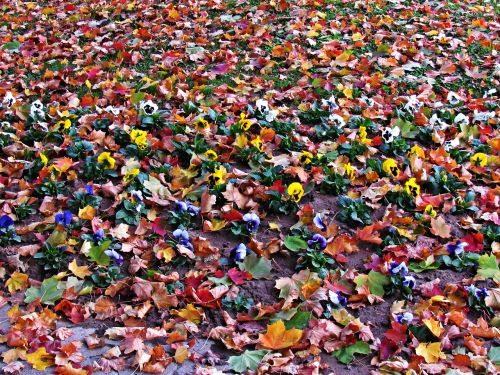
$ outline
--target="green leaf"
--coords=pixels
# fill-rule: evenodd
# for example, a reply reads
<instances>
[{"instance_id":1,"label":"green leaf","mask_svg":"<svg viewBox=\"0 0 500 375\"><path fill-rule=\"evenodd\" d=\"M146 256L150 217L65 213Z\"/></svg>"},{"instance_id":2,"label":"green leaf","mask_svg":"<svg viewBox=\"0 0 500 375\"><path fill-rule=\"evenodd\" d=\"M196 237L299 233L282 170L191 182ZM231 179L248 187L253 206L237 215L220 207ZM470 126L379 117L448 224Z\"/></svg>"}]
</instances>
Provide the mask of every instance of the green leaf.
<instances>
[{"instance_id":1,"label":"green leaf","mask_svg":"<svg viewBox=\"0 0 500 375\"><path fill-rule=\"evenodd\" d=\"M381 297L383 297L384 293L384 286L389 284L390 282L389 278L383 274L378 272L372 271L371 270L368 274L368 286L370 290L371 293Z\"/></svg>"},{"instance_id":2,"label":"green leaf","mask_svg":"<svg viewBox=\"0 0 500 375\"><path fill-rule=\"evenodd\" d=\"M313 318L312 313L308 311L299 311L289 320L284 322L287 330L294 328L300 329L304 329L308 326L308 322Z\"/></svg>"},{"instance_id":3,"label":"green leaf","mask_svg":"<svg viewBox=\"0 0 500 375\"><path fill-rule=\"evenodd\" d=\"M489 359L495 364L498 365L500 364L500 346L492 346L489 351L488 354Z\"/></svg>"},{"instance_id":4,"label":"green leaf","mask_svg":"<svg viewBox=\"0 0 500 375\"><path fill-rule=\"evenodd\" d=\"M87 255L89 259L95 262L99 265L106 266L108 266L110 262L110 257L104 253L108 248L111 244L111 240L107 240L100 244L101 245L91 247Z\"/></svg>"},{"instance_id":5,"label":"green leaf","mask_svg":"<svg viewBox=\"0 0 500 375\"><path fill-rule=\"evenodd\" d=\"M479 262L479 268L477 272L478 275L488 278L493 278L496 282L500 281L500 270L496 258L493 254L487 255L489 254L484 254L479 257L478 264Z\"/></svg>"},{"instance_id":6,"label":"green leaf","mask_svg":"<svg viewBox=\"0 0 500 375\"><path fill-rule=\"evenodd\" d=\"M368 344L362 341L357 341L355 344L339 349L333 352L333 354L341 363L345 364L349 364L353 359L355 353L362 354L370 354L370 349Z\"/></svg>"},{"instance_id":7,"label":"green leaf","mask_svg":"<svg viewBox=\"0 0 500 375\"><path fill-rule=\"evenodd\" d=\"M141 102L145 97L145 93L143 92L138 92L131 95L130 100L132 104L137 104Z\"/></svg>"},{"instance_id":8,"label":"green leaf","mask_svg":"<svg viewBox=\"0 0 500 375\"><path fill-rule=\"evenodd\" d=\"M41 302L48 305L54 305L56 301L61 298L65 287L64 283L53 277L43 280L41 288L31 287L26 291L25 303L30 303L40 297Z\"/></svg>"},{"instance_id":9,"label":"green leaf","mask_svg":"<svg viewBox=\"0 0 500 375\"><path fill-rule=\"evenodd\" d=\"M307 247L307 242L298 236L287 236L284 241L284 245L290 250L296 252L300 250L308 248Z\"/></svg>"},{"instance_id":10,"label":"green leaf","mask_svg":"<svg viewBox=\"0 0 500 375\"><path fill-rule=\"evenodd\" d=\"M257 370L258 365L262 359L269 351L267 350L246 350L242 355L238 356L233 356L229 357L228 362L232 370L239 373L243 373L249 369L253 371Z\"/></svg>"},{"instance_id":11,"label":"green leaf","mask_svg":"<svg viewBox=\"0 0 500 375\"><path fill-rule=\"evenodd\" d=\"M19 48L21 44L20 42L16 40L17 41L13 41L5 43L2 47L4 49L11 51L17 51Z\"/></svg>"},{"instance_id":12,"label":"green leaf","mask_svg":"<svg viewBox=\"0 0 500 375\"><path fill-rule=\"evenodd\" d=\"M244 262L240 263L239 267L241 271L242 270L250 272L255 279L262 278L266 278L270 276L272 267L271 261L267 259L262 257L258 257L254 255L250 255L245 258Z\"/></svg>"}]
</instances>

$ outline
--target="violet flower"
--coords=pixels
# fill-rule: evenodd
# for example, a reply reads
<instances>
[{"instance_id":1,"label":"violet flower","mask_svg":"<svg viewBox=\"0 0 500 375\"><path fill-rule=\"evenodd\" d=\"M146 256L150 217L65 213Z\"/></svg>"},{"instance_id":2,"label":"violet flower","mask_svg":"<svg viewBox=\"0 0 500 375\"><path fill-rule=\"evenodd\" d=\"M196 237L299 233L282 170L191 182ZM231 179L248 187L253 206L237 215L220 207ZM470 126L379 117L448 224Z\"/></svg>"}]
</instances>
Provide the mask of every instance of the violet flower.
<instances>
[{"instance_id":1,"label":"violet flower","mask_svg":"<svg viewBox=\"0 0 500 375\"><path fill-rule=\"evenodd\" d=\"M246 224L246 226L249 232L253 233L257 232L258 228L260 224L260 218L254 213L248 213L243 216L243 220Z\"/></svg>"},{"instance_id":2,"label":"violet flower","mask_svg":"<svg viewBox=\"0 0 500 375\"><path fill-rule=\"evenodd\" d=\"M55 223L64 225L65 227L69 225L70 224L73 217L72 213L68 210L66 210L62 213L56 214L55 217Z\"/></svg>"}]
</instances>

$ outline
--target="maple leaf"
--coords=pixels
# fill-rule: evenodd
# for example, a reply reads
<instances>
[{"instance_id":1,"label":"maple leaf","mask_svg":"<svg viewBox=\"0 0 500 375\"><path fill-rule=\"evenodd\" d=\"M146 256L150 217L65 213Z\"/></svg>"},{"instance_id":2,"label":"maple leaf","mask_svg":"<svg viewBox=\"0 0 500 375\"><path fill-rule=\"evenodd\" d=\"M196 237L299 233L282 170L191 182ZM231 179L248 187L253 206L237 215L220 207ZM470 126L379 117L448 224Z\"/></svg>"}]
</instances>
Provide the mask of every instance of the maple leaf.
<instances>
[{"instance_id":1,"label":"maple leaf","mask_svg":"<svg viewBox=\"0 0 500 375\"><path fill-rule=\"evenodd\" d=\"M439 359L446 359L446 355L441 351L441 342L435 342L433 343L420 343L416 349L415 348L415 353L420 356L424 357L426 363L435 363L439 361Z\"/></svg>"},{"instance_id":2,"label":"maple leaf","mask_svg":"<svg viewBox=\"0 0 500 375\"><path fill-rule=\"evenodd\" d=\"M11 277L7 280L5 284L11 294L15 292L15 291L22 290L26 289L28 285L28 279L29 279L28 275L16 271L12 273Z\"/></svg>"},{"instance_id":3,"label":"maple leaf","mask_svg":"<svg viewBox=\"0 0 500 375\"><path fill-rule=\"evenodd\" d=\"M451 237L451 226L446 224L445 220L440 216L436 219L432 218L431 221L431 233L442 238L447 238Z\"/></svg>"},{"instance_id":4,"label":"maple leaf","mask_svg":"<svg viewBox=\"0 0 500 375\"><path fill-rule=\"evenodd\" d=\"M68 269L76 276L81 279L83 279L88 276L92 275L92 271L89 271L88 266L78 266L76 259L72 259L74 260L68 265Z\"/></svg>"},{"instance_id":5,"label":"maple leaf","mask_svg":"<svg viewBox=\"0 0 500 375\"><path fill-rule=\"evenodd\" d=\"M259 334L259 340L262 345L266 348L274 350L279 350L283 349L288 348L297 344L301 339L303 334L302 330L293 328L287 331L283 320L279 320L274 323L267 326L266 334Z\"/></svg>"},{"instance_id":6,"label":"maple leaf","mask_svg":"<svg viewBox=\"0 0 500 375\"><path fill-rule=\"evenodd\" d=\"M198 324L201 322L201 318L203 314L203 313L201 309L197 309L193 304L189 304L183 309L179 310L178 315L179 316L183 318L196 324Z\"/></svg>"},{"instance_id":7,"label":"maple leaf","mask_svg":"<svg viewBox=\"0 0 500 375\"><path fill-rule=\"evenodd\" d=\"M55 366L55 357L51 354L46 351L45 347L41 347L34 352L26 354L26 358L27 362L31 364L33 368L40 371L44 371L48 367Z\"/></svg>"},{"instance_id":8,"label":"maple leaf","mask_svg":"<svg viewBox=\"0 0 500 375\"><path fill-rule=\"evenodd\" d=\"M247 370L256 371L259 364L263 358L270 351L266 350L246 350L242 355L238 356L232 356L228 358L228 363L233 371L240 373L246 372Z\"/></svg>"},{"instance_id":9,"label":"maple leaf","mask_svg":"<svg viewBox=\"0 0 500 375\"><path fill-rule=\"evenodd\" d=\"M439 338L444 331L444 329L439 321L437 321L433 318L428 318L430 319L424 319L422 320L425 325L435 336Z\"/></svg>"}]
</instances>

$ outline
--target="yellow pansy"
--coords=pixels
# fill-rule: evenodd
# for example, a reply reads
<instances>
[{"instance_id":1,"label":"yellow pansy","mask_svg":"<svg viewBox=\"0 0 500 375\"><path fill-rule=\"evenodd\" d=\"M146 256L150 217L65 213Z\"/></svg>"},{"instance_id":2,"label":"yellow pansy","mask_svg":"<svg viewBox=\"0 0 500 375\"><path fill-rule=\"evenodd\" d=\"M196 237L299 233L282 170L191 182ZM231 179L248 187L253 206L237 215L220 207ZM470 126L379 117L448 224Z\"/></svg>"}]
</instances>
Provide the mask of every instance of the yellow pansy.
<instances>
[{"instance_id":1,"label":"yellow pansy","mask_svg":"<svg viewBox=\"0 0 500 375\"><path fill-rule=\"evenodd\" d=\"M195 121L195 129L199 131L207 130L210 129L210 125L208 121L202 118L200 118Z\"/></svg>"},{"instance_id":2,"label":"yellow pansy","mask_svg":"<svg viewBox=\"0 0 500 375\"><path fill-rule=\"evenodd\" d=\"M241 113L240 116L238 123L242 129L246 131L250 128L252 124L250 120L246 119L246 115L245 113Z\"/></svg>"},{"instance_id":3,"label":"yellow pansy","mask_svg":"<svg viewBox=\"0 0 500 375\"><path fill-rule=\"evenodd\" d=\"M135 129L130 132L130 138L133 143L140 147L145 147L147 144L147 132L142 130Z\"/></svg>"},{"instance_id":4,"label":"yellow pansy","mask_svg":"<svg viewBox=\"0 0 500 375\"><path fill-rule=\"evenodd\" d=\"M99 163L101 163L106 164L109 168L110 169L114 169L116 160L112 157L111 156L110 152L102 152L97 159Z\"/></svg>"},{"instance_id":5,"label":"yellow pansy","mask_svg":"<svg viewBox=\"0 0 500 375\"><path fill-rule=\"evenodd\" d=\"M69 129L71 126L71 120L69 119L64 119L66 120L61 120L56 123L56 127L60 129L60 128L65 129Z\"/></svg>"},{"instance_id":6,"label":"yellow pansy","mask_svg":"<svg viewBox=\"0 0 500 375\"><path fill-rule=\"evenodd\" d=\"M371 144L371 139L369 139L367 138L367 134L366 127L364 126L360 126L359 131L359 137L361 141L361 143L366 144Z\"/></svg>"},{"instance_id":7,"label":"yellow pansy","mask_svg":"<svg viewBox=\"0 0 500 375\"><path fill-rule=\"evenodd\" d=\"M486 166L488 162L488 157L486 154L482 153L475 153L470 159L471 163L478 165L482 167Z\"/></svg>"},{"instance_id":8,"label":"yellow pansy","mask_svg":"<svg viewBox=\"0 0 500 375\"><path fill-rule=\"evenodd\" d=\"M313 154L307 151L304 151L300 154L299 159L299 163L302 164L306 164L304 165L310 164L313 158Z\"/></svg>"},{"instance_id":9,"label":"yellow pansy","mask_svg":"<svg viewBox=\"0 0 500 375\"><path fill-rule=\"evenodd\" d=\"M49 169L50 173L58 177L58 175L59 177L62 173L61 169L57 166L56 165L52 165L48 167L50 168Z\"/></svg>"},{"instance_id":10,"label":"yellow pansy","mask_svg":"<svg viewBox=\"0 0 500 375\"><path fill-rule=\"evenodd\" d=\"M415 198L420 195L420 187L416 181L416 179L414 178L409 178L411 179L407 181L405 185L406 192L411 196L414 198Z\"/></svg>"},{"instance_id":11,"label":"yellow pansy","mask_svg":"<svg viewBox=\"0 0 500 375\"><path fill-rule=\"evenodd\" d=\"M141 171L137 168L134 168L126 173L123 178L124 182L128 183L129 182L133 180L140 172Z\"/></svg>"},{"instance_id":12,"label":"yellow pansy","mask_svg":"<svg viewBox=\"0 0 500 375\"><path fill-rule=\"evenodd\" d=\"M48 158L42 153L40 153L40 158L41 162L45 167L48 163Z\"/></svg>"},{"instance_id":13,"label":"yellow pansy","mask_svg":"<svg viewBox=\"0 0 500 375\"><path fill-rule=\"evenodd\" d=\"M415 154L419 157L423 159L425 159L425 153L423 149L419 146L417 145L415 145L410 149L409 154Z\"/></svg>"},{"instance_id":14,"label":"yellow pansy","mask_svg":"<svg viewBox=\"0 0 500 375\"><path fill-rule=\"evenodd\" d=\"M293 182L288 186L287 191L288 195L297 203L300 201L304 194L304 190L301 184L297 182Z\"/></svg>"},{"instance_id":15,"label":"yellow pansy","mask_svg":"<svg viewBox=\"0 0 500 375\"><path fill-rule=\"evenodd\" d=\"M261 138L259 137L261 136L257 136L257 137L250 141L250 143L260 151L263 151L263 143Z\"/></svg>"},{"instance_id":16,"label":"yellow pansy","mask_svg":"<svg viewBox=\"0 0 500 375\"><path fill-rule=\"evenodd\" d=\"M437 216L437 213L433 206L430 204L428 204L425 208L424 213L434 218Z\"/></svg>"},{"instance_id":17,"label":"yellow pansy","mask_svg":"<svg viewBox=\"0 0 500 375\"><path fill-rule=\"evenodd\" d=\"M400 172L397 164L395 160L391 158L384 160L382 167L384 171L385 172L390 176L397 178L398 177Z\"/></svg>"},{"instance_id":18,"label":"yellow pansy","mask_svg":"<svg viewBox=\"0 0 500 375\"><path fill-rule=\"evenodd\" d=\"M211 150L207 150L204 154L207 159L211 161L215 161L219 158L218 157L217 153L213 150L209 149Z\"/></svg>"},{"instance_id":19,"label":"yellow pansy","mask_svg":"<svg viewBox=\"0 0 500 375\"><path fill-rule=\"evenodd\" d=\"M355 168L350 165L352 164L349 163L347 163L343 165L344 171L344 175L348 177L348 178L352 180L355 178L356 172Z\"/></svg>"},{"instance_id":20,"label":"yellow pansy","mask_svg":"<svg viewBox=\"0 0 500 375\"><path fill-rule=\"evenodd\" d=\"M210 175L208 176L208 180L211 185L218 185L224 182L225 169L223 167L219 167Z\"/></svg>"}]
</instances>

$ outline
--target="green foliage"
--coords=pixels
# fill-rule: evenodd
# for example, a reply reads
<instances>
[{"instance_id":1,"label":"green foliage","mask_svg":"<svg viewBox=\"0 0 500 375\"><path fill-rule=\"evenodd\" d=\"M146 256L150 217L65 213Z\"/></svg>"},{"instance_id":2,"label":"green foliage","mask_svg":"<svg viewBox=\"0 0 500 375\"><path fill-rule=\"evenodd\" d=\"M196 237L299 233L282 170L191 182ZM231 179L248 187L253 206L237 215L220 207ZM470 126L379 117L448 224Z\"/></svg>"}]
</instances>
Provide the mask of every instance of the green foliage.
<instances>
[{"instance_id":1,"label":"green foliage","mask_svg":"<svg viewBox=\"0 0 500 375\"><path fill-rule=\"evenodd\" d=\"M355 354L365 354L365 355L370 353L370 349L369 345L365 342L361 341L357 341L355 344L348 346L344 347L333 352L333 354L341 363L348 364L352 362Z\"/></svg>"},{"instance_id":2,"label":"green foliage","mask_svg":"<svg viewBox=\"0 0 500 375\"><path fill-rule=\"evenodd\" d=\"M271 261L263 257L259 257L254 255L248 255L243 262L239 264L240 270L250 272L255 279L266 278L271 275L272 265Z\"/></svg>"},{"instance_id":3,"label":"green foliage","mask_svg":"<svg viewBox=\"0 0 500 375\"><path fill-rule=\"evenodd\" d=\"M37 260L37 262L43 266L45 271L58 271L62 269L66 266L67 262L67 255L65 251L67 247L63 246L54 246L46 242L44 250L34 255L33 258Z\"/></svg>"},{"instance_id":4,"label":"green foliage","mask_svg":"<svg viewBox=\"0 0 500 375\"><path fill-rule=\"evenodd\" d=\"M364 203L363 199L358 199L354 200L346 196L341 196L338 200L338 205L340 209L339 213L337 217L341 222L357 225L368 225L372 223L371 214L372 211L370 207Z\"/></svg>"},{"instance_id":5,"label":"green foliage","mask_svg":"<svg viewBox=\"0 0 500 375\"><path fill-rule=\"evenodd\" d=\"M40 288L34 287L30 287L26 292L25 302L30 303L34 301L38 298L40 298L41 303L49 305L54 305L62 296L64 289L64 283L60 281L55 277L51 277L44 280L42 283Z\"/></svg>"},{"instance_id":6,"label":"green foliage","mask_svg":"<svg viewBox=\"0 0 500 375\"><path fill-rule=\"evenodd\" d=\"M248 370L254 371L257 370L258 365L263 358L269 351L267 350L246 350L244 353L238 356L232 356L228 358L228 363L232 370L238 373L242 373Z\"/></svg>"}]
</instances>

